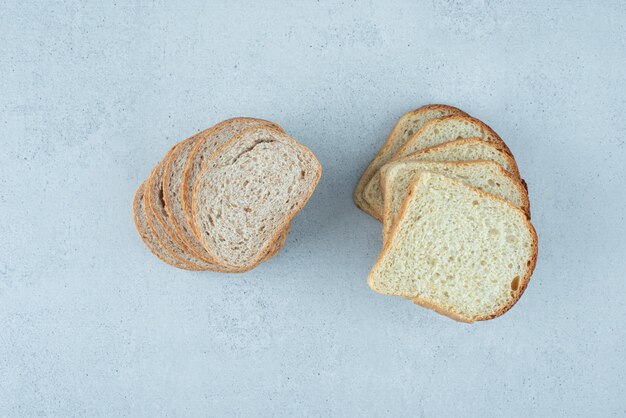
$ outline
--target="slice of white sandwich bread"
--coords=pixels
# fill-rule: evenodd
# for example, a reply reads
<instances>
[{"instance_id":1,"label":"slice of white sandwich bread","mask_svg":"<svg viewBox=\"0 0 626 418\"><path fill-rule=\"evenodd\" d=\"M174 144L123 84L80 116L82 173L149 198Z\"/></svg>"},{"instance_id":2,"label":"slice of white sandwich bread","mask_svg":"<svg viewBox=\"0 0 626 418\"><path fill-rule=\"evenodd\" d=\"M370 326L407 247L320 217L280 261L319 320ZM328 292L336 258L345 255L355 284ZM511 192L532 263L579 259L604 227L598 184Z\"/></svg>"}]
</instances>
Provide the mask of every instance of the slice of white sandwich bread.
<instances>
[{"instance_id":1,"label":"slice of white sandwich bread","mask_svg":"<svg viewBox=\"0 0 626 418\"><path fill-rule=\"evenodd\" d=\"M465 138L479 138L486 142L492 143L510 155L510 151L502 139L490 128L485 124L477 119L467 116L451 116L432 120L427 123L404 144L393 156L390 161L396 160L431 147ZM363 197L369 204L374 217L382 221L382 194L380 190L380 172L377 172L371 179L368 184L369 188L369 193L364 193ZM377 205L378 211L371 205Z\"/></svg>"},{"instance_id":2,"label":"slice of white sandwich bread","mask_svg":"<svg viewBox=\"0 0 626 418\"><path fill-rule=\"evenodd\" d=\"M434 173L421 173L410 187L397 220L381 253L368 278L368 284L376 292L413 299L415 303L460 321L469 322L491 319L503 314L517 302L527 286L537 260L537 236L524 211L504 200L442 175Z\"/></svg>"},{"instance_id":3,"label":"slice of white sandwich bread","mask_svg":"<svg viewBox=\"0 0 626 418\"><path fill-rule=\"evenodd\" d=\"M435 119L453 115L466 115L463 111L451 106L434 104L421 107L421 108L408 112L401 116L393 128L384 144L370 163L359 180L355 188L353 195L353 200L358 207L370 215L374 216L369 206L368 202L364 199L363 194L365 188L372 178L384 164L388 162L395 153L418 131L428 122Z\"/></svg>"},{"instance_id":4,"label":"slice of white sandwich bread","mask_svg":"<svg viewBox=\"0 0 626 418\"><path fill-rule=\"evenodd\" d=\"M192 205L193 231L211 257L222 265L240 269L248 269L257 264L259 259L276 243L281 233L304 206L313 192L321 176L321 166L311 151L281 131L270 127L249 128L224 145L206 164L195 183Z\"/></svg>"},{"instance_id":5,"label":"slice of white sandwich bread","mask_svg":"<svg viewBox=\"0 0 626 418\"><path fill-rule=\"evenodd\" d=\"M392 161L447 161L451 162L481 160L493 161L497 163L519 180L520 176L516 163L512 156L502 148L495 144L486 142L480 138L467 138L444 143L406 156ZM384 206L382 188L382 183L377 183L373 181L366 186L364 194L373 211L378 214L383 213Z\"/></svg>"},{"instance_id":6,"label":"slice of white sandwich bread","mask_svg":"<svg viewBox=\"0 0 626 418\"><path fill-rule=\"evenodd\" d=\"M511 203L522 210L529 216L529 201L526 190L521 182L504 169L498 164L492 161L471 161L451 162L406 160L387 164L381 170L381 179L385 206L383 220L383 238L388 235L404 201L410 185L417 175L423 172L432 172L441 174L457 180L467 185L497 196Z\"/></svg>"}]
</instances>

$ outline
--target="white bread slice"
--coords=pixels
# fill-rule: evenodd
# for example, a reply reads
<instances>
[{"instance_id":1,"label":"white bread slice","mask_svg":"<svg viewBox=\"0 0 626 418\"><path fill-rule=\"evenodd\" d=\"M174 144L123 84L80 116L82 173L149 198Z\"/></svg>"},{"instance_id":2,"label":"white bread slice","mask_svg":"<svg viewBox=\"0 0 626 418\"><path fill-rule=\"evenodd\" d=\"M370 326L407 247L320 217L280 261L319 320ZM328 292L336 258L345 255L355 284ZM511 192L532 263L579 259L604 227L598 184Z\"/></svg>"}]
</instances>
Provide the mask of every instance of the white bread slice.
<instances>
[{"instance_id":1,"label":"white bread slice","mask_svg":"<svg viewBox=\"0 0 626 418\"><path fill-rule=\"evenodd\" d=\"M187 221L183 206L183 196L188 191L183 184L184 171L190 155L197 144L202 143L207 145L200 151L211 152L211 148L225 139L247 127L260 126L276 126L270 122L251 118L236 118L221 123L212 128L203 131L178 144L172 151L164 170L163 177L163 195L164 207L172 227L178 239L189 251L191 255L203 261L214 264L215 260L211 259L202 245L195 236ZM279 244L279 247L268 254L268 258L272 257L283 246ZM284 244L287 232L285 231L279 243ZM211 155L198 154L200 157L209 159Z\"/></svg>"},{"instance_id":2,"label":"white bread slice","mask_svg":"<svg viewBox=\"0 0 626 418\"><path fill-rule=\"evenodd\" d=\"M385 205L383 221L383 237L386 239L396 219L408 191L409 186L421 172L432 172L441 174L457 180L467 185L497 196L511 203L529 215L529 201L526 190L518 180L496 163L492 161L473 161L451 162L429 161L406 161L388 163L381 170L381 179Z\"/></svg>"},{"instance_id":3,"label":"white bread slice","mask_svg":"<svg viewBox=\"0 0 626 418\"><path fill-rule=\"evenodd\" d=\"M445 143L464 138L479 138L485 141L496 145L510 155L510 151L502 139L490 128L485 124L477 119L467 116L451 116L429 121L396 152L391 159L393 161L402 158L419 151ZM379 188L380 182L380 174L378 171L369 182L369 193L364 192L363 197L368 203L374 217L382 221L382 195ZM378 210L371 205L377 205Z\"/></svg>"},{"instance_id":4,"label":"white bread slice","mask_svg":"<svg viewBox=\"0 0 626 418\"><path fill-rule=\"evenodd\" d=\"M503 149L495 144L486 142L479 138L468 138L444 143L409 155L405 157L393 160L394 161L446 161L450 162L484 160L494 161L500 165L506 170L519 179L519 173L516 163L512 156ZM367 185L364 194L372 209L376 213L383 213L384 205L382 187L383 183L379 181L379 183L371 182Z\"/></svg>"},{"instance_id":5,"label":"white bread slice","mask_svg":"<svg viewBox=\"0 0 626 418\"><path fill-rule=\"evenodd\" d=\"M353 195L353 199L355 203L360 209L373 216L375 216L372 212L367 201L363 198L363 193L366 186L382 166L387 163L396 152L408 141L411 136L421 128L427 122L434 119L454 115L466 115L463 111L451 106L434 104L421 107L421 108L408 112L401 116L389 135L386 141L366 169L356 185Z\"/></svg>"},{"instance_id":6,"label":"white bread slice","mask_svg":"<svg viewBox=\"0 0 626 418\"><path fill-rule=\"evenodd\" d=\"M194 191L192 208L194 231L210 255L222 265L245 269L254 264L274 245L280 234L303 207L315 189L321 174L321 166L311 151L299 144L283 132L272 128L249 128L223 146L206 165L197 179Z\"/></svg>"},{"instance_id":7,"label":"white bread slice","mask_svg":"<svg viewBox=\"0 0 626 418\"><path fill-rule=\"evenodd\" d=\"M535 265L537 256L537 236L524 211L499 198L485 193L442 175L433 173L422 173L411 186L396 223L383 250L368 277L368 284L373 290L382 294L413 298L415 303L460 321L469 322L491 319L503 314L515 304L525 290Z\"/></svg>"},{"instance_id":8,"label":"white bread slice","mask_svg":"<svg viewBox=\"0 0 626 418\"><path fill-rule=\"evenodd\" d=\"M142 183L137 190L133 202L133 216L135 226L142 240L151 252L162 261L176 268L188 270L195 270L194 267L176 258L167 251L155 237L147 222L144 204L144 197L145 183Z\"/></svg>"}]
</instances>

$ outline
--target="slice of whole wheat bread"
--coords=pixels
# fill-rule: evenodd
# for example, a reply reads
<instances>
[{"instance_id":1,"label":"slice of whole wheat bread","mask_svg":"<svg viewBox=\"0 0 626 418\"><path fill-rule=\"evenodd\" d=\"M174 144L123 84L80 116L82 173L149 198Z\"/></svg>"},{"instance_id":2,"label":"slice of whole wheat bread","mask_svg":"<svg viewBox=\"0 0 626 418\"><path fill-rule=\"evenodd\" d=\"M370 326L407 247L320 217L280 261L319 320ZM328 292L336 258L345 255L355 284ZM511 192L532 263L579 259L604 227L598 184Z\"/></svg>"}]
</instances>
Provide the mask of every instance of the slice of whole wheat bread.
<instances>
[{"instance_id":1,"label":"slice of whole wheat bread","mask_svg":"<svg viewBox=\"0 0 626 418\"><path fill-rule=\"evenodd\" d=\"M363 198L363 191L372 178L384 164L388 162L391 158L409 139L416 132L427 122L434 119L454 115L467 115L463 111L451 106L434 104L421 107L421 108L408 112L401 116L395 125L384 144L367 167L356 186L353 195L353 199L355 203L360 209L373 216L376 216L372 212L367 201Z\"/></svg>"},{"instance_id":2,"label":"slice of whole wheat bread","mask_svg":"<svg viewBox=\"0 0 626 418\"><path fill-rule=\"evenodd\" d=\"M381 169L381 179L384 196L383 236L385 241L397 218L402 203L406 197L410 185L418 175L424 172L432 172L444 175L457 180L467 185L497 196L508 201L529 215L529 201L526 191L521 182L494 161L476 161L449 162L429 161L407 161L393 162L386 165Z\"/></svg>"},{"instance_id":3,"label":"slice of whole wheat bread","mask_svg":"<svg viewBox=\"0 0 626 418\"><path fill-rule=\"evenodd\" d=\"M492 319L508 311L520 298L528 284L537 259L537 234L523 211L498 197L490 195L442 175L425 172L419 176L411 186L386 244L368 277L368 284L373 290L382 294L413 298L415 303L464 322Z\"/></svg>"},{"instance_id":4,"label":"slice of whole wheat bread","mask_svg":"<svg viewBox=\"0 0 626 418\"><path fill-rule=\"evenodd\" d=\"M133 217L135 226L142 240L151 252L162 261L176 268L188 270L195 270L196 268L171 255L161 244L154 235L147 222L144 204L144 182L137 189L133 203Z\"/></svg>"},{"instance_id":5,"label":"slice of whole wheat bread","mask_svg":"<svg viewBox=\"0 0 626 418\"><path fill-rule=\"evenodd\" d=\"M510 151L502 139L489 127L480 120L467 116L450 116L432 120L423 125L421 129L416 133L394 154L390 160L393 161L402 158L419 151L445 143L465 138L479 138L487 142L493 143L510 155ZM382 195L380 192L380 172L377 172L368 183L370 194L363 193L363 197L368 203L374 217L382 221ZM379 199L378 211L371 207L373 201L375 203Z\"/></svg>"},{"instance_id":6,"label":"slice of whole wheat bread","mask_svg":"<svg viewBox=\"0 0 626 418\"><path fill-rule=\"evenodd\" d=\"M394 159L393 162L416 161L444 161L453 162L457 161L490 160L499 164L505 169L517 178L519 178L519 173L515 161L511 155L502 148L495 144L487 142L479 138L468 138L444 143L409 155L405 157ZM372 181L366 187L363 194L373 211L378 216L383 213L384 202L383 202L382 183Z\"/></svg>"},{"instance_id":7,"label":"slice of whole wheat bread","mask_svg":"<svg viewBox=\"0 0 626 418\"><path fill-rule=\"evenodd\" d=\"M189 152L184 168L182 178L180 185L180 202L187 221L187 227L193 231L196 228L193 226L192 205L192 196L196 181L204 166L222 146L247 129L255 127L271 127L277 130L282 131L281 127L271 122L265 120L245 117L238 117L221 122L213 127L209 135L197 141Z\"/></svg>"},{"instance_id":8,"label":"slice of whole wheat bread","mask_svg":"<svg viewBox=\"0 0 626 418\"><path fill-rule=\"evenodd\" d=\"M240 131L246 127L261 126L275 126L269 122L251 118L236 118L221 123L212 128L203 131L178 144L172 151L164 170L163 177L163 197L165 210L168 215L170 223L180 241L190 252L193 256L214 265L216 261L211 259L202 245L194 234L187 221L183 206L183 197L187 191L183 182L185 167L195 146L199 143L214 145L233 134ZM269 259L283 246L279 246L267 254ZM285 243L287 233L285 230L283 238L280 242ZM211 152L209 146L201 151ZM210 158L211 155L200 154L204 158ZM193 188L189 185L189 189Z\"/></svg>"},{"instance_id":9,"label":"slice of whole wheat bread","mask_svg":"<svg viewBox=\"0 0 626 418\"><path fill-rule=\"evenodd\" d=\"M283 132L268 126L246 130L223 146L205 166L196 181L193 197L192 210L194 231L210 255L221 264L235 268L247 268L252 264L256 264L269 247L274 245L280 234L303 207L313 192L321 175L321 166L311 151L299 144Z\"/></svg>"}]
</instances>

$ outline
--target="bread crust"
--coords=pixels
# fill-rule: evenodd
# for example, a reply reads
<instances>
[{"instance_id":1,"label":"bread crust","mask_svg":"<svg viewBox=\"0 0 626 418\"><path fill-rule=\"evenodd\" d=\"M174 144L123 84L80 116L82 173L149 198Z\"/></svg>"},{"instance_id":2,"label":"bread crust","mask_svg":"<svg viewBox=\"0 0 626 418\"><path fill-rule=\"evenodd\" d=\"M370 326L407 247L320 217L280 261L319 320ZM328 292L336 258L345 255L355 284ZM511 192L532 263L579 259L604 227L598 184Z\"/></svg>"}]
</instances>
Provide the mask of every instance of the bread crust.
<instances>
[{"instance_id":1,"label":"bread crust","mask_svg":"<svg viewBox=\"0 0 626 418\"><path fill-rule=\"evenodd\" d=\"M389 150L393 145L394 139L403 126L404 118L411 116L416 116L427 112L440 110L460 115L468 115L464 112L456 107L442 104L433 104L423 106L417 109L407 112L400 117L392 129L385 142L367 167L357 183L353 193L353 200L357 207L366 213L376 218L375 214L370 206L363 197L363 191L371 179L383 164L389 161L381 161L386 157Z\"/></svg>"},{"instance_id":2,"label":"bread crust","mask_svg":"<svg viewBox=\"0 0 626 418\"><path fill-rule=\"evenodd\" d=\"M500 147L513 158L512 153L502 138L490 127L482 121L469 115L453 115L432 120L428 122L409 139L393 156L390 161L393 161L411 153L406 151L414 144L414 138L422 134L425 130L429 129L432 124L440 123L444 120L449 121L460 121L469 122L480 127L481 130L488 133L495 140L487 142L496 144Z\"/></svg>"},{"instance_id":3,"label":"bread crust","mask_svg":"<svg viewBox=\"0 0 626 418\"><path fill-rule=\"evenodd\" d=\"M415 304L435 311L458 321L468 323L493 319L502 315L512 308L521 297L527 287L537 262L538 254L538 237L534 228L526 214L519 208L507 201L497 196L492 195L471 187L472 192L487 198L498 201L512 209L519 214L532 236L531 253L531 257L527 262L528 270L517 291L512 293L511 298L507 304L493 313L484 317L470 318L462 317L456 313L431 303L418 296L412 298ZM376 261L368 277L368 284L370 288L378 293L382 293L378 291L375 285L375 280L372 273L389 251L392 240L398 233L398 228L400 222L396 221L392 228L387 241L383 244L383 248ZM410 205L409 198L415 194L419 184L420 179L419 175L412 183L398 215L398 220L404 217ZM463 184L455 179L449 179L458 184Z\"/></svg>"},{"instance_id":4,"label":"bread crust","mask_svg":"<svg viewBox=\"0 0 626 418\"><path fill-rule=\"evenodd\" d=\"M165 263L176 268L187 270L197 270L185 262L173 256L162 247L149 227L147 223L145 210L141 201L143 199L145 183L142 183L137 190L133 202L133 219L135 227L143 242L153 255Z\"/></svg>"},{"instance_id":5,"label":"bread crust","mask_svg":"<svg viewBox=\"0 0 626 418\"><path fill-rule=\"evenodd\" d=\"M267 240L264 246L255 259L249 261L249 265L241 268L250 269L259 264L262 259L262 254L264 254L277 243L281 236L281 231L285 230L295 217L304 207L317 187L322 174L322 168L314 153L307 147L299 143L289 136L284 131L271 127L255 128L248 128L223 145L211 158L205 165L197 179L194 187L192 207L192 218L194 220L198 209L195 197L200 186L200 182L204 175L210 168L211 163L215 161L220 154L224 152L237 142L244 136L261 129L266 130L271 134L279 137L283 139L290 145L297 148L301 148L304 152L310 154L316 164L316 168L314 182L308 193L294 208L291 214L285 218L278 228L276 233L271 239ZM203 242L196 221L191 223L194 231L200 241ZM205 245L208 254L212 257L220 261L221 264L228 265L224 260L219 260L219 257L215 254Z\"/></svg>"},{"instance_id":6,"label":"bread crust","mask_svg":"<svg viewBox=\"0 0 626 418\"><path fill-rule=\"evenodd\" d=\"M413 160L422 155L426 155L440 150L449 146L462 145L478 140L482 141L482 139L477 137L473 137L469 138L463 138L453 141L443 143L405 156L393 161L394 162L401 162ZM487 143L503 153L503 157L506 159L508 164L512 169L511 174L521 181L523 182L516 162L509 151L505 148L499 145L499 144L487 142Z\"/></svg>"}]
</instances>

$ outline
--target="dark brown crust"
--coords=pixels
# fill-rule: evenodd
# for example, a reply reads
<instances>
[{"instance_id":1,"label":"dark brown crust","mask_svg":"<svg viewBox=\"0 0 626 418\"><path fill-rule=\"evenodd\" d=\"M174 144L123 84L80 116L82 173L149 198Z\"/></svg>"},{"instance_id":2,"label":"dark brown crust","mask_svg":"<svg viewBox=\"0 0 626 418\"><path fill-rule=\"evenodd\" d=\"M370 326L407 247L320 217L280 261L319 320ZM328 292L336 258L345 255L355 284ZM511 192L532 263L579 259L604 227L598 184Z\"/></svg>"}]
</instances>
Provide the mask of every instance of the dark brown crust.
<instances>
[{"instance_id":1,"label":"dark brown crust","mask_svg":"<svg viewBox=\"0 0 626 418\"><path fill-rule=\"evenodd\" d=\"M535 267L538 253L538 238L534 228L524 211L515 206L509 202L497 196L492 195L471 187L472 192L499 202L510 207L513 211L518 213L532 235L532 242L531 257L528 263L529 268L517 293L514 294L508 304L492 314L484 317L472 318L466 318L462 317L456 313L440 307L434 310L434 305L417 296L413 298L414 303L418 305L435 311L458 321L470 323L476 321L482 321L492 319L502 315L512 308L522 295L527 287ZM400 222L396 221L393 226L386 242L383 244L383 248L376 261L368 277L368 283L371 289L379 293L372 284L373 280L372 273L376 266L388 252L393 238L397 235ZM410 204L409 196L414 195L419 184L420 176L418 176L409 187L409 191L402 205L399 213L397 219L403 218ZM453 179L449 179L458 184L463 184Z\"/></svg>"},{"instance_id":2,"label":"dark brown crust","mask_svg":"<svg viewBox=\"0 0 626 418\"><path fill-rule=\"evenodd\" d=\"M200 182L206 171L210 169L210 163L217 159L218 155L220 154L236 143L243 136L261 129L266 130L286 140L292 146L301 148L306 152L311 154L318 168L315 174L315 181L306 197L295 207L291 215L287 216L278 229L276 234L272 239L268 240L263 249L259 252L259 256L249 262L250 267L242 267L248 270L259 264L263 259L262 254L267 253L269 248L275 246L281 235L281 231L285 230L295 217L304 207L314 192L321 177L322 172L322 168L314 153L307 147L299 143L289 136L284 131L274 128L267 127L261 128L257 127L246 129L237 136L233 138L221 147L218 150L205 165L202 171L198 177L194 186L194 190L193 197L197 194ZM194 218L197 211L197 204L194 198L192 204L192 218ZM196 234L202 242L196 222L191 222ZM218 260L217 255L213 254L210 249L205 247L210 256ZM224 260L220 260L221 264L228 265Z\"/></svg>"},{"instance_id":3,"label":"dark brown crust","mask_svg":"<svg viewBox=\"0 0 626 418\"><path fill-rule=\"evenodd\" d=\"M401 123L404 118L408 116L413 116L430 111L442 110L461 115L468 115L456 107L440 104L433 104L424 106L412 111L407 112L400 117L392 129L385 142L367 167L357 183L353 195L353 200L357 207L371 216L376 217L363 197L362 199L364 189L381 165L377 165L382 157L392 145L392 138L394 138L397 132L401 127Z\"/></svg>"},{"instance_id":4,"label":"dark brown crust","mask_svg":"<svg viewBox=\"0 0 626 418\"><path fill-rule=\"evenodd\" d=\"M145 183L142 183L137 190L133 202L133 218L136 229L142 240L146 246L152 253L154 255L163 262L176 268L187 270L196 270L186 263L174 257L162 247L147 224L146 214L142 204L140 206L140 200L143 196ZM144 218L144 219L148 228L142 227L140 218Z\"/></svg>"}]
</instances>

